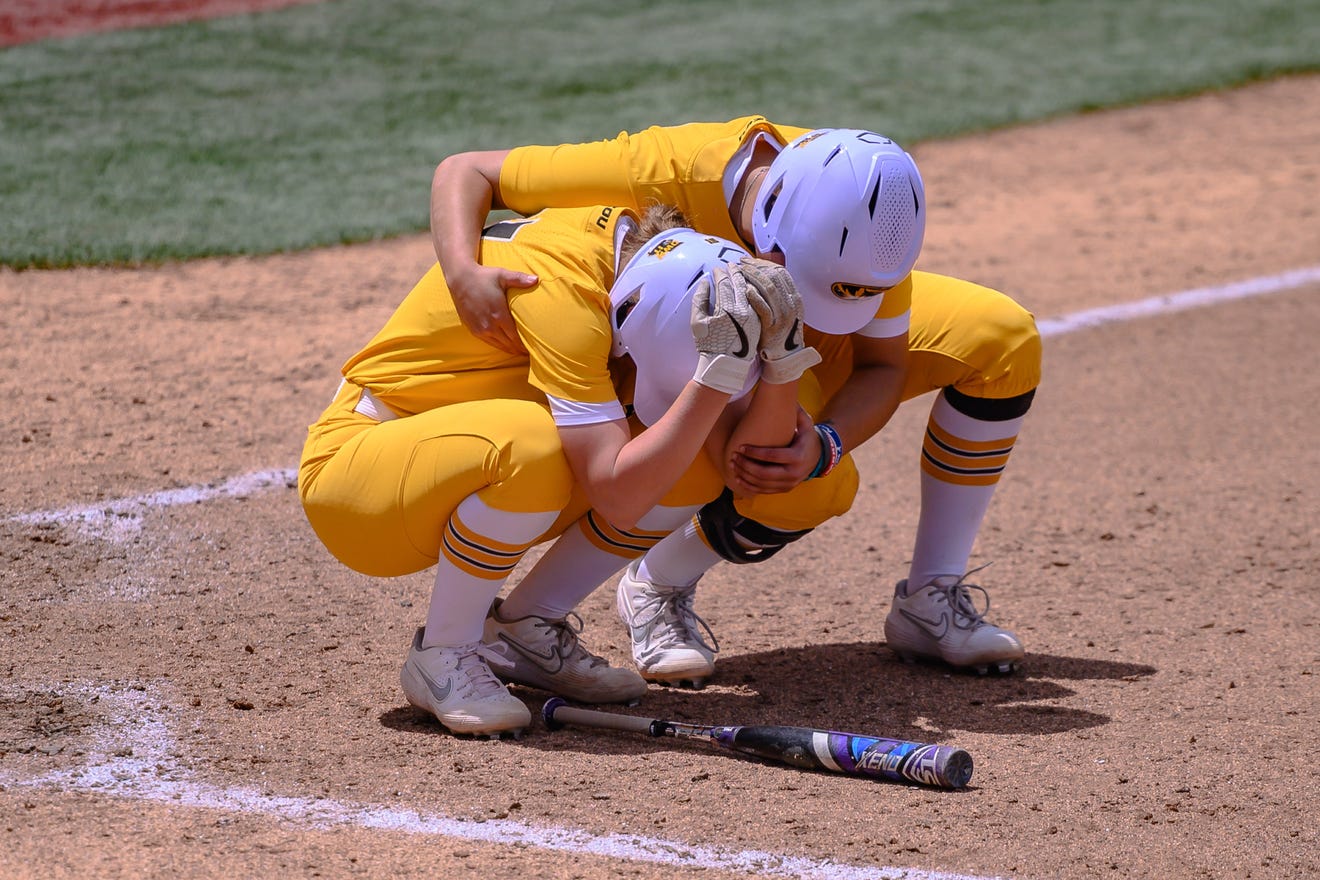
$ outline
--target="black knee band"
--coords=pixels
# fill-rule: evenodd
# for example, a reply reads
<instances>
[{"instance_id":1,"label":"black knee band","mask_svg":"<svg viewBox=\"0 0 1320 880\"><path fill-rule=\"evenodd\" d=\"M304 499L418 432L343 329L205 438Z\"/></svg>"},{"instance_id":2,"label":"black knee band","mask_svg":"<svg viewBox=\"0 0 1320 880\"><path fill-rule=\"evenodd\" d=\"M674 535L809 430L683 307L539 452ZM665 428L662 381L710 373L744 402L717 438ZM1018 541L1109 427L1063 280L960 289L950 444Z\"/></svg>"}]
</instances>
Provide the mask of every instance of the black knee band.
<instances>
[{"instance_id":1,"label":"black knee band","mask_svg":"<svg viewBox=\"0 0 1320 880\"><path fill-rule=\"evenodd\" d=\"M943 392L950 405L957 411L972 418L984 421L1007 421L1024 416L1030 408L1036 389L1014 397L998 399L972 397L962 393L951 386L943 388Z\"/></svg>"},{"instance_id":2,"label":"black knee band","mask_svg":"<svg viewBox=\"0 0 1320 880\"><path fill-rule=\"evenodd\" d=\"M768 559L784 547L808 533L811 529L787 531L772 528L745 517L737 512L731 491L726 488L719 498L703 506L697 513L697 522L710 546L725 560L738 564L756 563ZM742 547L743 542L760 545L752 550Z\"/></svg>"}]
</instances>

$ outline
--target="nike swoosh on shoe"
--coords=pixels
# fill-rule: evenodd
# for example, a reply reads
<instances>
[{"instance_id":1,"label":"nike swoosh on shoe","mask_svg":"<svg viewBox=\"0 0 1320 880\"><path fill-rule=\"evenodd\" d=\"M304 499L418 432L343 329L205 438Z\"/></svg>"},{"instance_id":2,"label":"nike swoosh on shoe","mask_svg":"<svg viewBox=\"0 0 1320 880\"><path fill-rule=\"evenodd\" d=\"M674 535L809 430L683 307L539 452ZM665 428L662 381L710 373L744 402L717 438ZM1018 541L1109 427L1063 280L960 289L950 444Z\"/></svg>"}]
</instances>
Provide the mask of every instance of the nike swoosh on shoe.
<instances>
[{"instance_id":1,"label":"nike swoosh on shoe","mask_svg":"<svg viewBox=\"0 0 1320 880\"><path fill-rule=\"evenodd\" d=\"M930 636L937 640L941 639L947 634L950 624L949 615L942 613L938 621L932 621L921 617L906 610L901 610L903 616L918 626ZM934 628L938 625L940 627L938 631Z\"/></svg>"},{"instance_id":2,"label":"nike swoosh on shoe","mask_svg":"<svg viewBox=\"0 0 1320 880\"><path fill-rule=\"evenodd\" d=\"M554 674L559 672L563 667L564 658L552 649L548 654L542 654L510 639L502 633L500 637L501 641L534 663L547 673ZM557 658L559 662L552 668L549 663Z\"/></svg>"},{"instance_id":3,"label":"nike swoosh on shoe","mask_svg":"<svg viewBox=\"0 0 1320 880\"><path fill-rule=\"evenodd\" d=\"M418 663L416 667L422 679L437 701L442 704L450 695L453 687L453 682L452 678L447 678L445 685L442 689L419 663Z\"/></svg>"}]
</instances>

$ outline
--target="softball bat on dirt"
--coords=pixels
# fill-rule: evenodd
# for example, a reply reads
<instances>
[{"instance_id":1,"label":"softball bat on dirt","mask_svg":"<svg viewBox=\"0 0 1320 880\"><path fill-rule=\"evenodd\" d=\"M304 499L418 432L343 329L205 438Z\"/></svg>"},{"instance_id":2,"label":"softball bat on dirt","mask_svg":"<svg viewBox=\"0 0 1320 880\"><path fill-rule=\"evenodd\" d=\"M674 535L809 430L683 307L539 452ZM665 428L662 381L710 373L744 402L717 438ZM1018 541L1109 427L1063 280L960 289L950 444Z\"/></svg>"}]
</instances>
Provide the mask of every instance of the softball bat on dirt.
<instances>
[{"instance_id":1,"label":"softball bat on dirt","mask_svg":"<svg viewBox=\"0 0 1320 880\"><path fill-rule=\"evenodd\" d=\"M972 775L973 759L967 751L956 747L802 727L767 725L745 726L710 726L602 712L569 706L562 698L554 697L544 704L541 715L550 730L572 725L698 740L720 748L803 769L831 771L856 776L956 789L966 786Z\"/></svg>"}]
</instances>

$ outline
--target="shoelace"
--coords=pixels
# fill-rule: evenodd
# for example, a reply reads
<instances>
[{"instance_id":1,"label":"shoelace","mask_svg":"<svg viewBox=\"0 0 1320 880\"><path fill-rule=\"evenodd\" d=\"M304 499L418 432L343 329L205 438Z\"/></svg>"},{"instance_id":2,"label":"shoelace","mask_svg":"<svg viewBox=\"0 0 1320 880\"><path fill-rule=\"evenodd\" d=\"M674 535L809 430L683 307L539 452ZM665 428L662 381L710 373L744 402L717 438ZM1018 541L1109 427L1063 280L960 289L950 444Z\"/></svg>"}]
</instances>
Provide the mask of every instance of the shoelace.
<instances>
[{"instance_id":1,"label":"shoelace","mask_svg":"<svg viewBox=\"0 0 1320 880\"><path fill-rule=\"evenodd\" d=\"M980 585L964 583L967 577L987 567L989 563L964 573L956 582L945 586L935 585L944 596L946 601L954 613L953 625L961 629L972 631L988 624L985 617L990 607L988 592ZM979 590L985 601L984 608L978 610L972 597L971 590Z\"/></svg>"},{"instance_id":2,"label":"shoelace","mask_svg":"<svg viewBox=\"0 0 1320 880\"><path fill-rule=\"evenodd\" d=\"M662 648L681 646L694 641L712 653L719 653L718 641L709 626L693 609L694 588L653 586L644 593L648 598L637 611L638 615L637 625L641 627L656 626L661 632L660 638L656 640L656 646ZM698 624L711 641L706 642L697 628Z\"/></svg>"},{"instance_id":3,"label":"shoelace","mask_svg":"<svg viewBox=\"0 0 1320 880\"><path fill-rule=\"evenodd\" d=\"M506 689L491 670L489 664L507 667L513 666L513 662L505 656L504 645L489 645L479 642L455 649L459 656L457 671L461 674L457 678L457 689L461 696L483 698L493 695Z\"/></svg>"},{"instance_id":4,"label":"shoelace","mask_svg":"<svg viewBox=\"0 0 1320 880\"><path fill-rule=\"evenodd\" d=\"M535 625L548 631L555 641L555 649L561 660L567 660L580 655L592 667L606 665L607 661L587 650L580 642L579 635L585 626L581 618L576 612L570 612L563 619L555 620L540 618Z\"/></svg>"}]
</instances>

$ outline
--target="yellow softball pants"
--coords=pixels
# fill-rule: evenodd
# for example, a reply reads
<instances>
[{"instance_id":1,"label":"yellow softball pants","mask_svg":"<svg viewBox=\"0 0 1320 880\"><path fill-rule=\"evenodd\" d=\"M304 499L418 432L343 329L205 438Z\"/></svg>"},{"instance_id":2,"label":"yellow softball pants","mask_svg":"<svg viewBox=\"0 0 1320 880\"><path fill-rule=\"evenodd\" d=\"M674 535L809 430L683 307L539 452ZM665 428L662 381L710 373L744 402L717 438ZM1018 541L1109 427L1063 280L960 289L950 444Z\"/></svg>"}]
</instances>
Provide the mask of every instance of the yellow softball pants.
<instances>
[{"instance_id":1,"label":"yellow softball pants","mask_svg":"<svg viewBox=\"0 0 1320 880\"><path fill-rule=\"evenodd\" d=\"M445 524L463 499L477 491L488 506L509 512L536 513L559 511L569 502L574 481L550 413L544 405L522 400L485 400L452 404L411 416L381 422L354 411L362 389L346 382L322 417L310 427L299 467L299 492L308 521L328 550L348 567L368 575L384 577L404 575L436 565Z\"/></svg>"},{"instance_id":2,"label":"yellow softball pants","mask_svg":"<svg viewBox=\"0 0 1320 880\"><path fill-rule=\"evenodd\" d=\"M545 405L517 399L492 399L452 404L407 417L379 422L354 410L362 389L346 382L318 421L310 427L299 466L299 492L308 521L327 549L346 566L370 576L391 577L423 570L437 563L445 523L464 498L476 492L489 507L513 513L561 512L554 524L536 543L556 537L588 511L589 505L563 454L558 429ZM703 454L660 503L669 506L697 506L715 498L723 488L719 475ZM633 421L634 433L642 426Z\"/></svg>"}]
</instances>

